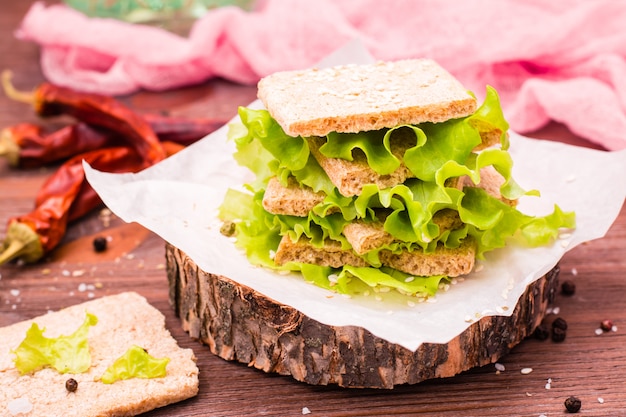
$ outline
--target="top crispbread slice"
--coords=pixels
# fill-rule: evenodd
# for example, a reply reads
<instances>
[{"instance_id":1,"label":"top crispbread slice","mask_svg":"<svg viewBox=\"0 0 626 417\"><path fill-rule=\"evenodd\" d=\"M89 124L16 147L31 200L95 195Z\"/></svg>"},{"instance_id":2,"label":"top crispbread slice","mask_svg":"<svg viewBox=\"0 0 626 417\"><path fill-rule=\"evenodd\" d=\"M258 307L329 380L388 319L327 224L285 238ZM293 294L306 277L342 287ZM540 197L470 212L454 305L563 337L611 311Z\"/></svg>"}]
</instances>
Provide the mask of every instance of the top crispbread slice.
<instances>
[{"instance_id":1,"label":"top crispbread slice","mask_svg":"<svg viewBox=\"0 0 626 417\"><path fill-rule=\"evenodd\" d=\"M198 391L198 370L192 350L180 348L165 326L165 317L141 296L131 292L101 298L5 327L0 330L0 402L5 408L0 408L0 416L10 416L10 408L32 409L29 413L17 414L27 416L79 416L83 417L108 416L132 416L195 396ZM88 339L91 356L91 367L87 372L78 374L61 374L50 367L22 376L14 366L12 350L16 349L25 337L27 329L34 323L45 329L44 336L50 338L71 334L84 322L87 311L98 318L98 323L89 328ZM146 379L134 378L105 384L98 380L107 368L133 345L137 345L147 350L149 354L157 358L169 357L166 377ZM66 390L65 383L71 377L78 382L77 391L70 393Z\"/></svg>"},{"instance_id":2,"label":"top crispbread slice","mask_svg":"<svg viewBox=\"0 0 626 417\"><path fill-rule=\"evenodd\" d=\"M477 99L470 95L458 80L434 61L427 59L413 59L390 62L379 62L367 65L348 65L322 69L279 72L263 78L258 85L258 96L272 116L289 136L324 136L330 132L351 133L374 130L405 124L417 124L425 122L442 122L450 119L464 117L475 112Z\"/></svg>"}]
</instances>

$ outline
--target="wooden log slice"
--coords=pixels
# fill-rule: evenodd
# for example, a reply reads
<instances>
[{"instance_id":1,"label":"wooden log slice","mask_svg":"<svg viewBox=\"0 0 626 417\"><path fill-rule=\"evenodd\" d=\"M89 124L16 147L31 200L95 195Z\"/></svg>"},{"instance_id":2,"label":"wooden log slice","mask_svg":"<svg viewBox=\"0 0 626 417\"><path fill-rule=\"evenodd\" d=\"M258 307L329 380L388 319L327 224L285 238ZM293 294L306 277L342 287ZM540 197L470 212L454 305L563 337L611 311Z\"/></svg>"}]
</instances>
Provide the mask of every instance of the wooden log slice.
<instances>
[{"instance_id":1,"label":"wooden log slice","mask_svg":"<svg viewBox=\"0 0 626 417\"><path fill-rule=\"evenodd\" d=\"M453 376L465 370L495 362L533 332L543 319L548 306L554 299L558 285L559 266L529 286L521 297L511 316L499 316L483 317L473 323L462 333L446 344L424 343L415 352L375 336L365 329L355 326L331 326L323 324L303 314L293 307L276 302L248 287L237 283L226 277L201 270L184 252L168 244L166 254L170 301L184 328L190 336L208 346L211 352L224 359L242 362L266 372L292 376L296 380L315 385L335 384L344 387L389 389L400 384L414 384L429 379Z\"/></svg>"}]
</instances>

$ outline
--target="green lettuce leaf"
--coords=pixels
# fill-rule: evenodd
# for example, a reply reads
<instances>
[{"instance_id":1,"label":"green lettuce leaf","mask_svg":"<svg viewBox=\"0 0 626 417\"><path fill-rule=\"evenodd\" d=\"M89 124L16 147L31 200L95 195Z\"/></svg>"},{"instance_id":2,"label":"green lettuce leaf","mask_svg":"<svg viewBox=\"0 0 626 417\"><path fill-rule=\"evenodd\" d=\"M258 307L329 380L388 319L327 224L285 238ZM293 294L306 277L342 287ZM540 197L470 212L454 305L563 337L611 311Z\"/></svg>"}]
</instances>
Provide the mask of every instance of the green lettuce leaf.
<instances>
[{"instance_id":1,"label":"green lettuce leaf","mask_svg":"<svg viewBox=\"0 0 626 417\"><path fill-rule=\"evenodd\" d=\"M43 334L46 329L42 329L34 322L28 330L25 338L16 349L11 352L15 354L14 363L21 375L37 371L45 367L50 367L61 373L81 373L87 371L91 365L91 359L87 337L89 328L98 322L97 317L87 312L84 323L72 334L68 336L62 335L56 338L47 338Z\"/></svg>"},{"instance_id":2,"label":"green lettuce leaf","mask_svg":"<svg viewBox=\"0 0 626 417\"><path fill-rule=\"evenodd\" d=\"M124 380L134 378L141 378L145 379L166 377L166 367L171 360L168 358L155 358L149 354L146 350L138 346L133 345L106 370L100 379L104 384L110 384L120 380Z\"/></svg>"},{"instance_id":3,"label":"green lettuce leaf","mask_svg":"<svg viewBox=\"0 0 626 417\"><path fill-rule=\"evenodd\" d=\"M300 183L308 186L317 191L323 191L328 194L332 193L334 186L324 171L310 153L307 141L301 137L291 137L285 134L280 126L270 115L266 110L254 110L240 106L239 113L242 124L234 123L229 127L228 138L236 143L237 151L234 155L235 161L251 170L257 177L255 183L251 184L254 190L259 190L271 175L278 177L285 186L287 182L287 177L293 175Z\"/></svg>"}]
</instances>

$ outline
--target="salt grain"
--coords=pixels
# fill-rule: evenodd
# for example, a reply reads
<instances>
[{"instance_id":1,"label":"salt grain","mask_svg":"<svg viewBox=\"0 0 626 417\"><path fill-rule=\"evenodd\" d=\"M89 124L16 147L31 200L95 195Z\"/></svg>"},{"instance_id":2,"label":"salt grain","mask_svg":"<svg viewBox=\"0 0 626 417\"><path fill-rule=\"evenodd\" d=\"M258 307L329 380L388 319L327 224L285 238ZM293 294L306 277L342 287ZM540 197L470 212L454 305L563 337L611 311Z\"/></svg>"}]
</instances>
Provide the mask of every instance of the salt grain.
<instances>
[{"instance_id":1,"label":"salt grain","mask_svg":"<svg viewBox=\"0 0 626 417\"><path fill-rule=\"evenodd\" d=\"M602 404L604 403L604 399L602 397L598 397L597 402L598 400L598 403Z\"/></svg>"},{"instance_id":2,"label":"salt grain","mask_svg":"<svg viewBox=\"0 0 626 417\"><path fill-rule=\"evenodd\" d=\"M10 292L11 295L15 297L19 296L20 292L20 290L18 289L11 289Z\"/></svg>"},{"instance_id":3,"label":"salt grain","mask_svg":"<svg viewBox=\"0 0 626 417\"><path fill-rule=\"evenodd\" d=\"M303 407L302 410L302 415L306 415L311 414L311 412L309 408L307 407Z\"/></svg>"},{"instance_id":4,"label":"salt grain","mask_svg":"<svg viewBox=\"0 0 626 417\"><path fill-rule=\"evenodd\" d=\"M595 330L595 334L599 336L600 335L602 335L604 331L600 328L598 328Z\"/></svg>"},{"instance_id":5,"label":"salt grain","mask_svg":"<svg viewBox=\"0 0 626 417\"><path fill-rule=\"evenodd\" d=\"M7 408L11 415L26 414L32 411L33 405L27 397L25 396L14 399L7 403Z\"/></svg>"}]
</instances>

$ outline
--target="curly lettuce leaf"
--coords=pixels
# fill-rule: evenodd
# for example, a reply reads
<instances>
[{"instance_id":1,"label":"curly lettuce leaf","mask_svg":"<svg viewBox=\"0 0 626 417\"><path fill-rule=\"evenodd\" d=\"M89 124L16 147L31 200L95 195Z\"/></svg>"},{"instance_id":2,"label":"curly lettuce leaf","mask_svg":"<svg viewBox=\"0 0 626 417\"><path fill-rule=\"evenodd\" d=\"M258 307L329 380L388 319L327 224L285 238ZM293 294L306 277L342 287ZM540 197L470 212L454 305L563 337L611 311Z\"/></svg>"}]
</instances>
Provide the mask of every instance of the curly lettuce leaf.
<instances>
[{"instance_id":1,"label":"curly lettuce leaf","mask_svg":"<svg viewBox=\"0 0 626 417\"><path fill-rule=\"evenodd\" d=\"M97 324L98 320L95 315L87 313L84 322L75 332L68 336L62 335L56 338L48 338L43 335L46 328L42 329L34 322L28 330L25 338L16 349L11 352L15 354L14 362L17 369L22 375L40 370L45 367L50 367L61 373L81 373L87 371L91 365L91 357L88 344L87 336L90 327Z\"/></svg>"},{"instance_id":2,"label":"curly lettuce leaf","mask_svg":"<svg viewBox=\"0 0 626 417\"><path fill-rule=\"evenodd\" d=\"M133 345L109 367L105 371L99 380L106 384L111 384L119 380L124 380L134 378L141 378L146 379L166 377L166 368L171 359L167 358L156 358L152 356L144 349L138 346Z\"/></svg>"},{"instance_id":3,"label":"curly lettuce leaf","mask_svg":"<svg viewBox=\"0 0 626 417\"><path fill-rule=\"evenodd\" d=\"M285 134L281 127L270 115L266 110L255 110L240 106L239 113L241 124L233 123L229 129L228 138L234 141L237 147L237 151L234 155L235 161L251 170L258 177L252 186L255 191L261 189L263 185L272 176L278 177L283 184L287 183L288 176L293 175L300 183L308 186L317 191L332 192L334 186L324 171L310 153L307 141L301 137L291 137Z\"/></svg>"}]
</instances>

